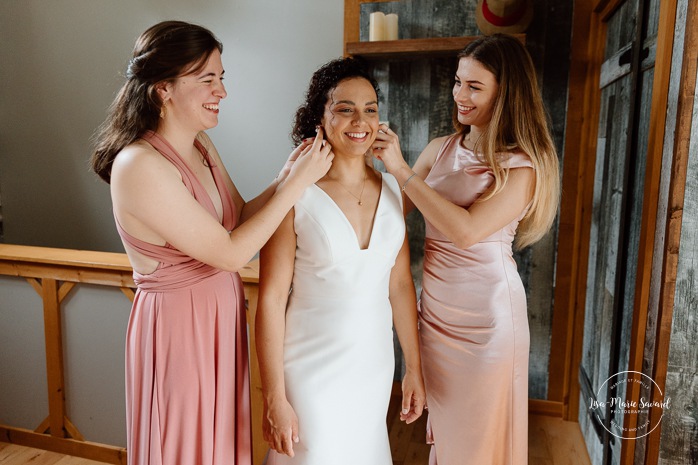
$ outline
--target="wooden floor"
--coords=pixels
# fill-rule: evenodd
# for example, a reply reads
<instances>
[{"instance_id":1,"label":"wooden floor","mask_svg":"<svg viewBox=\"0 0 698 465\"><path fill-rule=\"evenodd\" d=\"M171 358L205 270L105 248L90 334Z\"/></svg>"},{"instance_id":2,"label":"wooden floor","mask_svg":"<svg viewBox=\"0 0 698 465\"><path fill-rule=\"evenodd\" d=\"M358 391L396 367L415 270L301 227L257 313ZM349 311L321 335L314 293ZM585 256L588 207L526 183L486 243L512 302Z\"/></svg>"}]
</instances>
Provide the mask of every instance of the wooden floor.
<instances>
[{"instance_id":1,"label":"wooden floor","mask_svg":"<svg viewBox=\"0 0 698 465\"><path fill-rule=\"evenodd\" d=\"M529 465L590 465L590 461L578 423L564 421L559 418L532 414L529 418ZM426 415L423 415L418 421L411 425L405 425L398 417L390 416L396 419L389 426L389 432L394 465L427 465L430 447L425 444Z\"/></svg>"},{"instance_id":2,"label":"wooden floor","mask_svg":"<svg viewBox=\"0 0 698 465\"><path fill-rule=\"evenodd\" d=\"M529 419L529 465L590 465L590 461L577 423L564 421L554 417L531 415ZM391 408L389 418L395 418L389 425L389 432L394 465L424 465L428 464L429 448L425 443L426 414L412 425L406 425L400 421L396 409ZM0 465L104 465L98 462L0 442Z\"/></svg>"},{"instance_id":3,"label":"wooden floor","mask_svg":"<svg viewBox=\"0 0 698 465\"><path fill-rule=\"evenodd\" d=\"M26 464L37 465L105 465L101 462L97 462L81 458L73 457L47 451L0 442L0 464L5 465L22 465Z\"/></svg>"}]
</instances>

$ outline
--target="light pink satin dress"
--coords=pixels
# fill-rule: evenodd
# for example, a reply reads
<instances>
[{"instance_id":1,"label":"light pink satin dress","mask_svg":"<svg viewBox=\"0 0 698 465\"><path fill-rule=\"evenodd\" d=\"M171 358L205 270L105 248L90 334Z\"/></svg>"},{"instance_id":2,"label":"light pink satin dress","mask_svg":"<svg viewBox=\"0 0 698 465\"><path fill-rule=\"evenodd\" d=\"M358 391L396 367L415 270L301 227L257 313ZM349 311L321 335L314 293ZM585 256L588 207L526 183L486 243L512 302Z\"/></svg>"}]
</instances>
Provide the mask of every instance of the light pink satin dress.
<instances>
[{"instance_id":1,"label":"light pink satin dress","mask_svg":"<svg viewBox=\"0 0 698 465\"><path fill-rule=\"evenodd\" d=\"M465 250L457 248L427 221L424 262L423 287L420 303L420 336L429 415L429 441L434 440L429 464L448 465L503 465L528 463L527 451L529 334L525 292L512 255L512 244L519 219ZM445 198L464 208L469 207L494 182L491 170L472 152L461 145L462 136L456 135L448 138L438 153L435 163L425 181ZM532 167L530 157L520 153L501 154L501 163L511 168Z\"/></svg>"},{"instance_id":2,"label":"light pink satin dress","mask_svg":"<svg viewBox=\"0 0 698 465\"><path fill-rule=\"evenodd\" d=\"M123 242L141 253L161 262L156 271L149 275L133 274L138 288L130 316L126 345L127 444L129 465L224 465L251 465L251 439L247 331L242 283L239 274L221 271L188 256L169 245L159 246L142 241L130 235L116 222ZM142 137L180 170L183 182L195 198L212 216L218 218L213 204L205 189L170 145L156 133L150 132ZM212 165L211 170L223 204L223 226L229 230L234 228L236 220L235 208L218 166ZM206 149L197 142L196 146L208 160Z\"/></svg>"}]
</instances>

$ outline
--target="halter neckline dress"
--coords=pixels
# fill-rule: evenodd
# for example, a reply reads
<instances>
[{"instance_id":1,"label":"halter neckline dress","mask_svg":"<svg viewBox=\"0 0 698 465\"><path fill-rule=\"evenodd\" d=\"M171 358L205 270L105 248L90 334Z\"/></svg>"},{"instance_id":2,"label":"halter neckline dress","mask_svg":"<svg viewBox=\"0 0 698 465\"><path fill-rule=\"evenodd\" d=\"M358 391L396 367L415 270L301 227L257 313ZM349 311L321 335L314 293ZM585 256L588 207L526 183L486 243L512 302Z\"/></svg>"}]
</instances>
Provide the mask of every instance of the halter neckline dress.
<instances>
[{"instance_id":1,"label":"halter neckline dress","mask_svg":"<svg viewBox=\"0 0 698 465\"><path fill-rule=\"evenodd\" d=\"M239 274L220 270L190 257L168 244L161 246L146 242L132 236L123 229L117 219L117 228L124 243L138 252L159 262L157 269L151 274L143 275L134 270L133 274L137 289L129 320L126 345L126 385L128 462L132 465L170 465L175 463L197 465L251 465L251 441L247 330L243 289ZM170 144L156 133L150 131L141 136L179 170L184 184L201 206L218 220L218 215L211 199L203 186ZM197 140L194 144L207 160L223 205L222 225L229 231L236 226L236 210L220 169L211 162L205 147Z\"/></svg>"}]
</instances>

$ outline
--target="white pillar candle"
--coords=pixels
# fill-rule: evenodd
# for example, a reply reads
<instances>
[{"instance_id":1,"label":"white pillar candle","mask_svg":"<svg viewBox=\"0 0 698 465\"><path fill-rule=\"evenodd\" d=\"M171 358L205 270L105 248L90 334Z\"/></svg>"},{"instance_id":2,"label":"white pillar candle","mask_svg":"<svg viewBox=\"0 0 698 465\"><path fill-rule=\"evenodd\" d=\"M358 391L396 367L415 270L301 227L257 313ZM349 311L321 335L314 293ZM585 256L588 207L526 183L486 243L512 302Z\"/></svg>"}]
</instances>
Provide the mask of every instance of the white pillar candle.
<instances>
[{"instance_id":1,"label":"white pillar candle","mask_svg":"<svg viewBox=\"0 0 698 465\"><path fill-rule=\"evenodd\" d=\"M385 40L398 40L398 15L393 13L385 16Z\"/></svg>"},{"instance_id":2,"label":"white pillar candle","mask_svg":"<svg viewBox=\"0 0 698 465\"><path fill-rule=\"evenodd\" d=\"M370 14L369 27L369 41L380 41L385 40L385 14L382 12L374 12Z\"/></svg>"}]
</instances>

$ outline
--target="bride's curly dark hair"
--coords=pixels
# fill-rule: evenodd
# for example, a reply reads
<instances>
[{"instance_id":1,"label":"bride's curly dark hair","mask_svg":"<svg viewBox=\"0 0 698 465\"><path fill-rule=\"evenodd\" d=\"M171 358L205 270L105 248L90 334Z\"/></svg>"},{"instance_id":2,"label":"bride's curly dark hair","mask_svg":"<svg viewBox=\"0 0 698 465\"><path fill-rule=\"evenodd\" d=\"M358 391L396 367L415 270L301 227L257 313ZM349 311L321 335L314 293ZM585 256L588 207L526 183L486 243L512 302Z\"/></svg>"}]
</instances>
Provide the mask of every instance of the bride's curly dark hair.
<instances>
[{"instance_id":1,"label":"bride's curly dark hair","mask_svg":"<svg viewBox=\"0 0 698 465\"><path fill-rule=\"evenodd\" d=\"M348 57L333 60L320 67L313 75L303 104L297 110L291 135L293 141L297 146L304 138L315 137L316 127L320 124L330 92L342 81L351 78L364 78L372 85L378 97L380 94L377 82L369 73L364 61L357 58Z\"/></svg>"}]
</instances>

